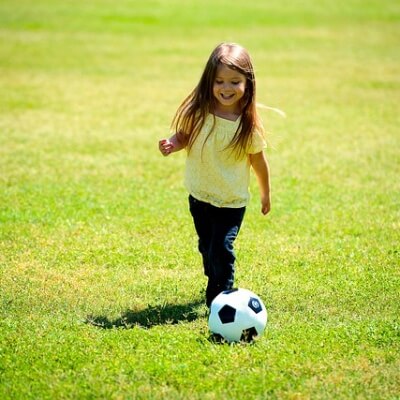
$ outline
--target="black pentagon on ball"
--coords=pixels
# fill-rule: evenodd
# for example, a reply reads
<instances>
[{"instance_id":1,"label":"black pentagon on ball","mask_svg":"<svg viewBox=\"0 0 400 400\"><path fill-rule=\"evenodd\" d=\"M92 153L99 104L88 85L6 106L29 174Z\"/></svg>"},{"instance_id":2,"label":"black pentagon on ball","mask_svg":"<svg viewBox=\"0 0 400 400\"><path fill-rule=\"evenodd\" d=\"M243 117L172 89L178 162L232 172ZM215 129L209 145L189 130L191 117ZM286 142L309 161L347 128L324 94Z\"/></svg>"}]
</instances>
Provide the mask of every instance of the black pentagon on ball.
<instances>
[{"instance_id":1,"label":"black pentagon on ball","mask_svg":"<svg viewBox=\"0 0 400 400\"><path fill-rule=\"evenodd\" d=\"M258 335L258 333L255 327L251 327L251 328L243 330L240 340L241 341L248 342L252 342L254 338Z\"/></svg>"},{"instance_id":2,"label":"black pentagon on ball","mask_svg":"<svg viewBox=\"0 0 400 400\"><path fill-rule=\"evenodd\" d=\"M224 305L220 310L218 313L220 319L223 324L233 322L235 318L236 310L232 307L228 305Z\"/></svg>"},{"instance_id":3,"label":"black pentagon on ball","mask_svg":"<svg viewBox=\"0 0 400 400\"><path fill-rule=\"evenodd\" d=\"M262 307L260 301L257 299L253 297L250 297L248 304L249 308L250 308L257 314L262 311Z\"/></svg>"}]
</instances>

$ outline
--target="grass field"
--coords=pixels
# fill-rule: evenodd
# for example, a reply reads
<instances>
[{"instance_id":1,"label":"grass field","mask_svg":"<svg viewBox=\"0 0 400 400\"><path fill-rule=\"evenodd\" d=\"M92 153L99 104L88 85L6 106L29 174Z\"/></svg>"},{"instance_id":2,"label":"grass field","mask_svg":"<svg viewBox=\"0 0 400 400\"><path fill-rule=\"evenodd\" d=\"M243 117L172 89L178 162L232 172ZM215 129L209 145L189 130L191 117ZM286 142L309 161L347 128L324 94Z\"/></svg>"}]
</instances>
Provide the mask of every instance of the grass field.
<instances>
[{"instance_id":1,"label":"grass field","mask_svg":"<svg viewBox=\"0 0 400 400\"><path fill-rule=\"evenodd\" d=\"M400 137L399 133L400 69L400 2L393 0L250 1L106 0L90 1L2 0L0 8L0 399L399 399L400 387ZM222 41L237 41L249 49L256 68L259 102L285 110L287 118L260 110L268 131L268 156L272 172L273 204L270 216L262 217L254 178L251 189L253 195L237 245L236 285L256 291L267 305L269 319L265 335L254 344L218 345L209 340L206 308L203 302L205 284L183 183L184 153L164 159L157 151L157 140L168 135L170 121L178 105L196 84L211 50Z\"/></svg>"}]
</instances>

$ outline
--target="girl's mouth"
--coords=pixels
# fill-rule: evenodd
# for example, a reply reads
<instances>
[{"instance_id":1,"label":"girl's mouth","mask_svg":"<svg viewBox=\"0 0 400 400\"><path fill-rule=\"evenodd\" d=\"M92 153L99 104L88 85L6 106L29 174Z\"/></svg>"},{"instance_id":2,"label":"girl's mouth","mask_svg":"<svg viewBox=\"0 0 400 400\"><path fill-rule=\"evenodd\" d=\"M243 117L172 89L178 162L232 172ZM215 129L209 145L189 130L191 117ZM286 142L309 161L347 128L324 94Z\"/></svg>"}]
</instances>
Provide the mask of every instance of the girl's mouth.
<instances>
[{"instance_id":1,"label":"girl's mouth","mask_svg":"<svg viewBox=\"0 0 400 400\"><path fill-rule=\"evenodd\" d=\"M234 97L234 94L226 95L222 93L221 92L221 97L225 100L229 100Z\"/></svg>"}]
</instances>

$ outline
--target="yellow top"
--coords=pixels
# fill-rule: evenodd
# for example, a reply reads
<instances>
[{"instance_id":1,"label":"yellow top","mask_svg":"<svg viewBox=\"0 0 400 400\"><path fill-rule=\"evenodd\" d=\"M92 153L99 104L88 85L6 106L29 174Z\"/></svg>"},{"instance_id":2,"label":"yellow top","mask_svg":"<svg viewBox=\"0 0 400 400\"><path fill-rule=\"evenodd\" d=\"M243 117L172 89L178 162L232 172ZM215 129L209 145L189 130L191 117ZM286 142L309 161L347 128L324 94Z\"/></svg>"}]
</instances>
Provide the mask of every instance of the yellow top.
<instances>
[{"instance_id":1,"label":"yellow top","mask_svg":"<svg viewBox=\"0 0 400 400\"><path fill-rule=\"evenodd\" d=\"M263 136L257 131L253 133L252 139L244 157L237 159L231 148L227 149L240 123L240 116L235 122L215 116L215 125L213 131L214 116L209 113L200 132L187 156L186 162L185 185L190 194L198 200L206 202L218 207L240 208L246 206L250 198L249 188L250 174L250 161L248 155L261 152L266 146Z\"/></svg>"}]
</instances>

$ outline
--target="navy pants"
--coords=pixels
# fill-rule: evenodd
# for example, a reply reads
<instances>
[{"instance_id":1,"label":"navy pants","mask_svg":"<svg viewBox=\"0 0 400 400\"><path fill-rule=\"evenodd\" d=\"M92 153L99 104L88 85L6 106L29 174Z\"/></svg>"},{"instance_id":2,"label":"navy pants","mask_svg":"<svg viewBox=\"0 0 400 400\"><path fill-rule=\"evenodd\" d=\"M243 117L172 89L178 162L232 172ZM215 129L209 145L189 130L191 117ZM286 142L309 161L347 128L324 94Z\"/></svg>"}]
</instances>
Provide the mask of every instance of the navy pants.
<instances>
[{"instance_id":1,"label":"navy pants","mask_svg":"<svg viewBox=\"0 0 400 400\"><path fill-rule=\"evenodd\" d=\"M198 247L203 259L204 272L208 279L208 283L206 291L206 302L209 307L214 298L222 291L231 289L233 287L235 267L234 268L235 258L233 244L239 232L245 212L245 207L239 208L219 208L207 203L198 200L190 195L189 200L190 211L193 218L195 228L199 238Z\"/></svg>"}]
</instances>

